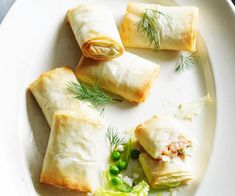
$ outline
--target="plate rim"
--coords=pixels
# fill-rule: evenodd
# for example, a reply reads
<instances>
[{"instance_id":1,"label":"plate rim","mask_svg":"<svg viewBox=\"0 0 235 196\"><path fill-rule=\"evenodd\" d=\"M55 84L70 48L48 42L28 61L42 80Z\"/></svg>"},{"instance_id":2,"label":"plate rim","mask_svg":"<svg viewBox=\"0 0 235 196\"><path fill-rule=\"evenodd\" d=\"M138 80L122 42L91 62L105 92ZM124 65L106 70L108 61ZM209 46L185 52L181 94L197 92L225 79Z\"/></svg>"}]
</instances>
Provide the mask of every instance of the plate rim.
<instances>
[{"instance_id":1,"label":"plate rim","mask_svg":"<svg viewBox=\"0 0 235 196\"><path fill-rule=\"evenodd\" d=\"M7 28L8 23L12 22L12 18L13 20L15 16L15 10L20 9L22 2L24 3L28 1L26 0L19 0L15 1L10 9L7 13L2 22L0 26L0 39L1 41L2 31L4 31L8 28L8 26ZM200 195L202 193L199 191L207 191L207 189L201 186L203 186L202 184L207 183L208 183L208 180L206 179L207 175L211 175L211 171L209 171L210 168L212 163L216 156L214 150L217 143L217 132L218 134L217 127L216 127L214 143L214 148L213 146L211 157L209 161L207 172L205 174L204 178L199 188L198 193L196 193ZM7 191L9 191L9 189L13 191L12 187L11 182L11 179L9 179L4 182L3 182ZM233 13L233 19L235 22L235 9L232 5L231 7L232 3L230 0L227 0L226 3ZM6 162L4 167L0 169L4 174L5 176L5 172L7 174L5 171L7 166L7 164ZM218 111L222 110L221 109L221 105L219 103L218 107ZM215 80L215 84L216 92L219 92L217 90L216 78ZM2 156L0 160L1 160L3 164L4 159L2 158L5 156ZM210 58L211 56L210 51L208 51L209 53ZM221 2L223 1L217 0L217 2ZM4 152L1 152L1 154L4 154ZM10 183L6 183L8 180ZM218 95L219 97L220 100L220 95ZM218 118L219 122L221 121ZM0 150L3 151L3 148ZM213 71L215 68L213 67ZM219 114L218 117L219 118L220 118ZM212 67L213 65L213 63L212 62ZM4 115L1 116L4 117ZM1 47L0 50L1 52ZM1 58L0 61L1 63ZM235 186L235 181L234 184ZM217 93L216 94L217 97Z\"/></svg>"}]
</instances>

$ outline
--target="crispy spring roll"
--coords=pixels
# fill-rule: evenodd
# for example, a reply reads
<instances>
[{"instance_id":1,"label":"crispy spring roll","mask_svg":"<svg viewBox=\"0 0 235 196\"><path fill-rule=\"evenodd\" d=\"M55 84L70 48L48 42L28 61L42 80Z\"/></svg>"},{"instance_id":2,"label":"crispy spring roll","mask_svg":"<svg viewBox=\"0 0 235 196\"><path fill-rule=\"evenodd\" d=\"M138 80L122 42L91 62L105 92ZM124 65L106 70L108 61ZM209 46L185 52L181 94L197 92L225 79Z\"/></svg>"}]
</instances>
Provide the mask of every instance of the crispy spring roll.
<instances>
[{"instance_id":1,"label":"crispy spring roll","mask_svg":"<svg viewBox=\"0 0 235 196\"><path fill-rule=\"evenodd\" d=\"M141 165L150 184L153 188L160 189L164 189L176 187L180 185L185 185L190 183L193 179L193 171L191 166L191 162L189 157L186 158L188 159L182 159L179 157L172 158L171 162L166 162L159 160L154 159L146 153L141 153L139 157L139 160Z\"/></svg>"},{"instance_id":2,"label":"crispy spring roll","mask_svg":"<svg viewBox=\"0 0 235 196\"><path fill-rule=\"evenodd\" d=\"M150 89L160 70L160 66L131 53L126 52L120 57L116 58L109 61L97 61L84 57L80 61L75 71L75 73L78 79L89 84L93 84L97 80L102 88L108 91L121 96L127 100L131 102L135 102L137 103L144 102L146 98L149 93Z\"/></svg>"},{"instance_id":3,"label":"crispy spring roll","mask_svg":"<svg viewBox=\"0 0 235 196\"><path fill-rule=\"evenodd\" d=\"M182 156L187 154L188 155L193 152L193 147L194 143L192 138L186 133L184 128L179 121L175 118L171 116L160 115L158 116L154 116L150 119L144 122L137 126L135 130L135 135L138 141L149 155L150 155L155 159L157 159L165 161L169 161L172 157Z\"/></svg>"},{"instance_id":4,"label":"crispy spring roll","mask_svg":"<svg viewBox=\"0 0 235 196\"><path fill-rule=\"evenodd\" d=\"M122 25L120 29L120 33L123 43L125 47L143 48L148 48L160 50L175 50L192 51L196 51L196 40L198 21L199 9L195 7L171 7L154 4L128 3L126 14L123 21Z\"/></svg>"},{"instance_id":5,"label":"crispy spring roll","mask_svg":"<svg viewBox=\"0 0 235 196\"><path fill-rule=\"evenodd\" d=\"M65 67L60 67L62 68L57 68L50 71L44 73L36 80L31 84L29 88L34 96L43 112L46 119L50 127L52 123L52 118L55 111L59 110L76 111L84 112L84 115L90 115L99 117L98 112L90 107L85 103L78 100L74 98L74 95L70 94L67 89L67 84L70 82L77 82L77 79L73 71L69 68Z\"/></svg>"},{"instance_id":6,"label":"crispy spring roll","mask_svg":"<svg viewBox=\"0 0 235 196\"><path fill-rule=\"evenodd\" d=\"M58 111L54 113L52 127L41 174L40 178L40 182L45 183L59 187L84 192L94 192L100 183L101 175L108 162L108 147L106 141L106 125L100 121L85 116L80 113L75 114L71 112Z\"/></svg>"},{"instance_id":7,"label":"crispy spring roll","mask_svg":"<svg viewBox=\"0 0 235 196\"><path fill-rule=\"evenodd\" d=\"M69 10L67 15L69 22L74 34L77 41L83 53L87 57L92 58L98 60L106 60L110 59L115 58L123 54L124 48L119 35L115 22L111 13L108 8L100 5L88 4L79 4L76 8Z\"/></svg>"}]
</instances>

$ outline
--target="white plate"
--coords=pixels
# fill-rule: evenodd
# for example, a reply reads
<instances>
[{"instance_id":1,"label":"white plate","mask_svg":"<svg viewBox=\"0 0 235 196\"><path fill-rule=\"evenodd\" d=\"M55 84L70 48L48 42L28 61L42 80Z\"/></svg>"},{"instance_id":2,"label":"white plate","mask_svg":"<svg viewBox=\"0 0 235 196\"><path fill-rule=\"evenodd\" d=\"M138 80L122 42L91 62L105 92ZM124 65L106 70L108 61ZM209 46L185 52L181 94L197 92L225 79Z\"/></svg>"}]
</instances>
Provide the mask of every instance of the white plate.
<instances>
[{"instance_id":1,"label":"white plate","mask_svg":"<svg viewBox=\"0 0 235 196\"><path fill-rule=\"evenodd\" d=\"M191 123L184 124L195 136L200 144L194 159L194 166L196 173L196 178L193 184L176 195L181 196L198 195L203 196L217 195L233 195L233 186L235 186L235 158L234 154L235 126L235 85L235 68L234 64L235 48L235 14L228 2L220 0L189 0L173 2L169 0L159 1L150 0L149 3L159 2L170 5L197 5L200 9L200 20L199 29L201 36L198 41L198 45L201 64L182 74L175 74L174 69L178 52L160 52L156 54L148 50L129 50L162 65L161 73L154 86L151 95L146 103L136 106L131 105L126 102L106 107L104 118L121 130L131 127L157 113L172 113L178 103L193 101L209 93L214 102L199 116ZM17 0L0 27L1 102L0 123L1 128L0 137L0 152L1 192L5 191L5 195L76 195L50 186L40 184L38 180L42 162L46 147L49 134L49 128L35 100L27 90L27 86L42 72L62 65L75 66L81 54L73 35L65 18L66 11L78 3L74 0L37 0L33 1L27 0ZM121 20L125 11L125 1L107 1L103 0L98 2L105 4L111 8L118 25ZM210 157L210 162L208 168L207 165Z\"/></svg>"}]
</instances>

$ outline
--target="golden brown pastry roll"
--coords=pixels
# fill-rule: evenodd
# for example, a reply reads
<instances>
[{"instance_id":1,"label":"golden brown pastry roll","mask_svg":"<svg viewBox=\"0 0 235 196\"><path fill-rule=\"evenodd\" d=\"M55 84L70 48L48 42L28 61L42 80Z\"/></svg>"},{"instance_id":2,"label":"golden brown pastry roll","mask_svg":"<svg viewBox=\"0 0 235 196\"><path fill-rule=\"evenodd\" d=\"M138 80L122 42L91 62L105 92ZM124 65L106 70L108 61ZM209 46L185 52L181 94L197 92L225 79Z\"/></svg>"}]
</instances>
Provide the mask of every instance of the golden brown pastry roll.
<instances>
[{"instance_id":1,"label":"golden brown pastry roll","mask_svg":"<svg viewBox=\"0 0 235 196\"><path fill-rule=\"evenodd\" d=\"M67 84L70 82L77 82L77 79L74 73L70 68L66 67L60 67L62 68L57 68L50 71L44 73L37 79L31 84L29 88L34 96L43 112L46 119L50 127L52 123L52 118L55 111L59 110L76 111L80 110L80 112L85 111L84 115L90 115L99 117L98 112L94 109L90 107L85 103L78 100L74 98L74 95L70 94L67 89Z\"/></svg>"},{"instance_id":2,"label":"golden brown pastry roll","mask_svg":"<svg viewBox=\"0 0 235 196\"><path fill-rule=\"evenodd\" d=\"M125 52L122 56L108 61L97 61L84 57L80 61L75 71L75 73L78 79L89 84L93 84L97 80L101 87L106 90L113 93L121 96L127 100L131 102L137 102L137 103L145 101L146 98L149 93L150 89L160 70L160 66L156 64L131 53Z\"/></svg>"},{"instance_id":3,"label":"golden brown pastry roll","mask_svg":"<svg viewBox=\"0 0 235 196\"><path fill-rule=\"evenodd\" d=\"M165 161L169 161L173 157L181 156L192 153L194 145L193 140L188 134L186 134L185 130L181 123L175 118L172 116L160 115L158 116L154 116L150 119L144 122L137 126L135 130L135 135L138 141L149 155L156 159Z\"/></svg>"},{"instance_id":4,"label":"golden brown pastry roll","mask_svg":"<svg viewBox=\"0 0 235 196\"><path fill-rule=\"evenodd\" d=\"M115 58L123 54L124 48L122 43L114 20L112 14L109 9L104 6L92 4L80 4L75 8L68 11L68 19L76 39L84 55L91 58L98 60L106 60L110 59Z\"/></svg>"},{"instance_id":5,"label":"golden brown pastry roll","mask_svg":"<svg viewBox=\"0 0 235 196\"><path fill-rule=\"evenodd\" d=\"M94 192L100 183L102 172L107 165L108 155L108 146L106 143L106 125L100 121L98 121L89 117L86 117L79 112L76 114L73 112L58 111L54 113L52 126L47 149L40 178L40 182L45 183L59 187L84 192Z\"/></svg>"},{"instance_id":6,"label":"golden brown pastry roll","mask_svg":"<svg viewBox=\"0 0 235 196\"><path fill-rule=\"evenodd\" d=\"M166 189L176 187L180 185L184 185L188 184L192 181L193 177L193 170L191 166L191 161L189 157L185 158L187 159L182 159L178 157L172 158L170 162L166 162L159 160L154 159L146 153L141 153L139 157L139 160L141 165L150 184L153 188L160 189Z\"/></svg>"},{"instance_id":7,"label":"golden brown pastry roll","mask_svg":"<svg viewBox=\"0 0 235 196\"><path fill-rule=\"evenodd\" d=\"M195 7L173 7L163 6L155 4L148 4L134 3L130 2L127 7L126 14L123 21L120 29L120 33L123 43L125 47L145 48L150 48L158 50L175 50L192 51L196 51L196 40L198 21L199 9Z\"/></svg>"}]
</instances>

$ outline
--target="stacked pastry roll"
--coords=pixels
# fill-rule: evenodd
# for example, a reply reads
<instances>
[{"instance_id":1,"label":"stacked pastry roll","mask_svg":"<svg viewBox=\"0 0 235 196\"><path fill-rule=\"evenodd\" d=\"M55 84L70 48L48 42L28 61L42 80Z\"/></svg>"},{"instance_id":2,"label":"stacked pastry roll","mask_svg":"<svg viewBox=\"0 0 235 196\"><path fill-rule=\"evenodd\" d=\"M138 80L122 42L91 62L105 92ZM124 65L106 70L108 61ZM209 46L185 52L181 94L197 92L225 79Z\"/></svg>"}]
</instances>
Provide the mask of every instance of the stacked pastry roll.
<instances>
[{"instance_id":1,"label":"stacked pastry roll","mask_svg":"<svg viewBox=\"0 0 235 196\"><path fill-rule=\"evenodd\" d=\"M122 56L108 61L97 61L84 57L82 57L75 71L75 73L78 79L89 84L94 84L94 82L99 81L100 86L104 89L108 91L121 96L127 100L131 102L139 103L144 102L147 97L152 86L154 81L158 75L160 70L160 66L152 62L130 53L125 52Z\"/></svg>"},{"instance_id":2,"label":"stacked pastry roll","mask_svg":"<svg viewBox=\"0 0 235 196\"><path fill-rule=\"evenodd\" d=\"M66 111L56 111L53 116L53 120L51 132L41 174L40 181L49 184L59 187L67 188L73 190L85 192L94 192L100 183L101 176L105 165L105 148L106 150L105 141L106 125L101 121L99 121L90 117L86 117L78 111L77 114Z\"/></svg>"},{"instance_id":3,"label":"stacked pastry roll","mask_svg":"<svg viewBox=\"0 0 235 196\"><path fill-rule=\"evenodd\" d=\"M171 116L166 116L154 116L150 119L144 122L137 126L135 130L135 135L139 143L141 144L145 151L140 155L139 160L142 167L150 184L153 188L160 189L170 188L190 183L193 178L193 171L191 165L191 155L194 143L192 138L186 134L184 129L178 120Z\"/></svg>"},{"instance_id":4,"label":"stacked pastry roll","mask_svg":"<svg viewBox=\"0 0 235 196\"><path fill-rule=\"evenodd\" d=\"M39 78L30 85L30 89L42 110L51 128L51 132L41 174L40 181L45 183L60 187L78 191L91 192L95 191L100 182L100 176L106 164L106 154L105 149L109 149L106 145L106 125L100 117L97 111L92 108L88 105L74 98L66 89L69 82L76 82L77 80L72 70L66 67L61 67L42 74Z\"/></svg>"},{"instance_id":5,"label":"stacked pastry roll","mask_svg":"<svg viewBox=\"0 0 235 196\"><path fill-rule=\"evenodd\" d=\"M31 84L29 88L32 93L36 99L47 121L50 126L52 125L53 114L58 110L76 111L83 112L85 116L92 116L98 119L99 115L96 110L88 106L88 104L78 100L79 99L74 99L73 95L68 93L67 86L69 82L77 82L77 79L74 73L70 68L66 67L60 67L62 68L57 68L42 74Z\"/></svg>"},{"instance_id":6,"label":"stacked pastry roll","mask_svg":"<svg viewBox=\"0 0 235 196\"><path fill-rule=\"evenodd\" d=\"M104 6L92 4L80 4L75 8L68 11L68 19L76 39L83 53L87 57L92 58L98 60L107 60L115 58L123 54L124 48L121 40L114 20L112 14L109 9Z\"/></svg>"},{"instance_id":7,"label":"stacked pastry roll","mask_svg":"<svg viewBox=\"0 0 235 196\"><path fill-rule=\"evenodd\" d=\"M120 29L120 33L123 43L125 47L144 48L148 48L160 50L172 50L195 51L196 49L196 44L197 30L199 10L195 7L175 7L163 6L155 4L146 4L129 2L127 6L127 10L123 21Z\"/></svg>"}]
</instances>

